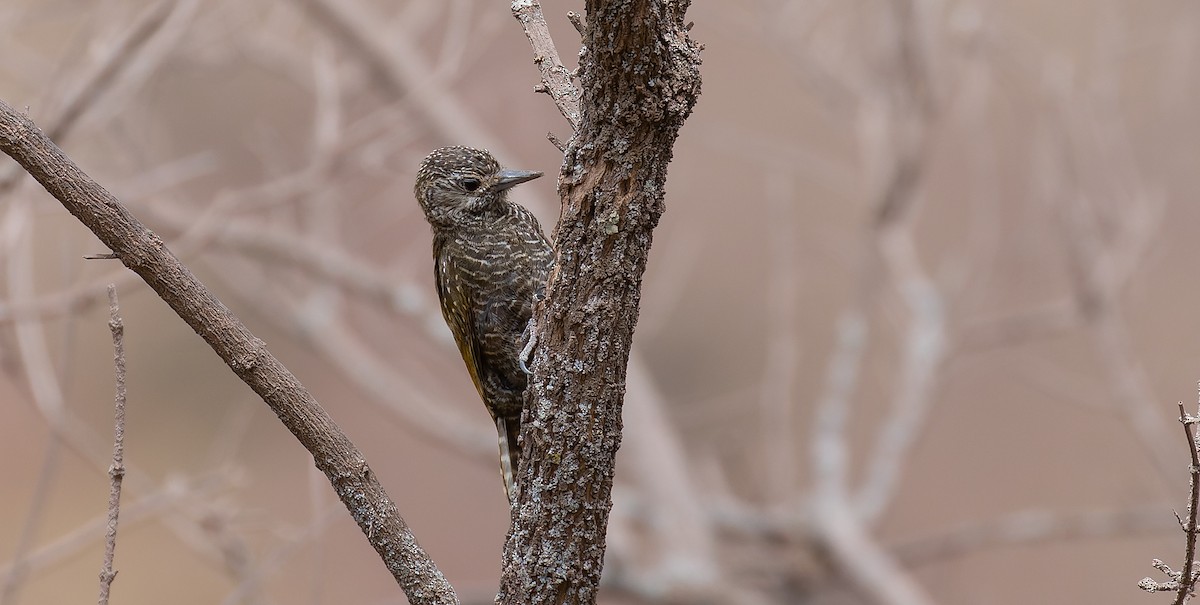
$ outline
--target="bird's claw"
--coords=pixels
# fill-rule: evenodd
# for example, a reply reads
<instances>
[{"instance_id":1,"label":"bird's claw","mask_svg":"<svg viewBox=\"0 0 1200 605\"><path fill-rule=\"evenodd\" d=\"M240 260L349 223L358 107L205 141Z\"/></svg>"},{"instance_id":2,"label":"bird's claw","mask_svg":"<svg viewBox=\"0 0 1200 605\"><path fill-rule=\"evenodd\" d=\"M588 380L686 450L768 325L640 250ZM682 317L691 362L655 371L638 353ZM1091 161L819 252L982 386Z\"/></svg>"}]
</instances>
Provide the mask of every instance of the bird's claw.
<instances>
[{"instance_id":1,"label":"bird's claw","mask_svg":"<svg viewBox=\"0 0 1200 605\"><path fill-rule=\"evenodd\" d=\"M528 367L527 362L536 343L536 327L535 320L531 317L525 329L526 343L519 355L518 361L520 369L527 375L532 375L533 373Z\"/></svg>"}]
</instances>

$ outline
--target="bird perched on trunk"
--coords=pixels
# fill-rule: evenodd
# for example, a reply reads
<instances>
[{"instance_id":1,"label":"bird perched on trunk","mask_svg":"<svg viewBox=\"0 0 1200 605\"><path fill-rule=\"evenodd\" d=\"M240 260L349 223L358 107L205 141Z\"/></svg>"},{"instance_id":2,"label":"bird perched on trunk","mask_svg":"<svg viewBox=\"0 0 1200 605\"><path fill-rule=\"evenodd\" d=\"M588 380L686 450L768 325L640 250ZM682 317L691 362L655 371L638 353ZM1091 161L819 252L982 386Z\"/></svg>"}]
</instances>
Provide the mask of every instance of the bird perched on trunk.
<instances>
[{"instance_id":1,"label":"bird perched on trunk","mask_svg":"<svg viewBox=\"0 0 1200 605\"><path fill-rule=\"evenodd\" d=\"M488 151L458 146L439 148L426 157L419 167L414 192L433 231L433 253L436 282L441 309L472 379L498 430L501 470L510 503L516 500L515 474L520 456L518 437L527 377L522 352L532 335L527 333L535 298L542 296L555 256L536 219L527 209L506 199L509 188L541 176L541 172L502 169Z\"/></svg>"}]
</instances>

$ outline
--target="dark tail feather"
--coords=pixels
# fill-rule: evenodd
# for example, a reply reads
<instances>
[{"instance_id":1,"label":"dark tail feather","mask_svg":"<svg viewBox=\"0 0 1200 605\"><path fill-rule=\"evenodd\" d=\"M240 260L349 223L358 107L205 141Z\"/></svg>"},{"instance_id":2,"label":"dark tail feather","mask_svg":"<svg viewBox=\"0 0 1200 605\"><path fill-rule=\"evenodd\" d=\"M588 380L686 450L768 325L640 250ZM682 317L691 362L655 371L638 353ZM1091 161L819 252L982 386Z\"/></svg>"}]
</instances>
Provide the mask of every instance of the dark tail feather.
<instances>
[{"instance_id":1,"label":"dark tail feather","mask_svg":"<svg viewBox=\"0 0 1200 605\"><path fill-rule=\"evenodd\" d=\"M520 428L520 418L496 418L500 455L500 465L506 493L511 504L516 502L518 493L515 478L520 458L520 448L518 444L518 439Z\"/></svg>"}]
</instances>

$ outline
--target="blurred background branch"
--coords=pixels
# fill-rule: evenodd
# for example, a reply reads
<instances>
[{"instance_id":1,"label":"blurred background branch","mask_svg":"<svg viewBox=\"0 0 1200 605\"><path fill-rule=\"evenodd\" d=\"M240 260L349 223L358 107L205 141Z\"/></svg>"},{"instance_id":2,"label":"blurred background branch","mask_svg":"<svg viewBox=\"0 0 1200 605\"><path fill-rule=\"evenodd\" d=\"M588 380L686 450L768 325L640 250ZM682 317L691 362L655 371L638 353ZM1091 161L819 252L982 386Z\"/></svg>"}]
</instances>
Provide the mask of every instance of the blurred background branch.
<instances>
[{"instance_id":1,"label":"blurred background branch","mask_svg":"<svg viewBox=\"0 0 1200 605\"><path fill-rule=\"evenodd\" d=\"M1186 2L1000 3L977 0L885 2L744 0L692 6L697 38L706 41L704 98L676 147L630 366L605 580L604 602L874 603L910 596L929 602L1131 602L1148 558L1180 551L1173 517L1186 460L1170 422L1197 375L1200 335L1193 280L1199 216L1193 100L1199 95L1200 9ZM467 603L492 600L508 513L495 477L491 431L434 304L428 233L410 192L416 163L444 143L489 147L504 164L553 172L562 159L544 133L565 131L563 119L534 89L541 77L507 3L464 1L12 1L0 7L0 95L57 135L57 142L149 223L334 410ZM395 589L347 520L311 490L310 461L297 459L284 433L126 271L80 257L105 250L11 166L0 166L0 453L13 460L0 505L0 603L66 602L93 599L112 419L108 335L79 329L104 315L104 284L117 283L128 330L130 385L152 410L130 417L122 516L120 596L131 601L228 602L394 601ZM544 8L565 69L573 70L579 34L565 15L571 3ZM559 215L553 183L543 178L516 195L550 228ZM858 574L867 560L888 574Z\"/></svg>"}]
</instances>

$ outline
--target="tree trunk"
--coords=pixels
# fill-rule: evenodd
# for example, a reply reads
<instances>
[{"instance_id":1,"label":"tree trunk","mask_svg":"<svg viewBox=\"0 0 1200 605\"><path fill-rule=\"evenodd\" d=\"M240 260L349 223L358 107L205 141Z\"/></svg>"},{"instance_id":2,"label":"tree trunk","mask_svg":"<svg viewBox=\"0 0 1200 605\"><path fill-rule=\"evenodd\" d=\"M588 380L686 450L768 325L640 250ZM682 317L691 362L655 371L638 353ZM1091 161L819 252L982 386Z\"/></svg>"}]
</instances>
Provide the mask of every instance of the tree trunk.
<instances>
[{"instance_id":1,"label":"tree trunk","mask_svg":"<svg viewBox=\"0 0 1200 605\"><path fill-rule=\"evenodd\" d=\"M535 310L537 340L523 426L524 451L519 481L522 489L505 549L505 566L499 598L503 604L594 603L602 568L615 458L620 442L626 366L639 311L640 288L654 229L664 209L665 177L678 131L693 108L700 91L699 45L689 38L683 16L690 2L665 0L616 1L588 0L580 67L582 89L580 126L567 148L558 183L563 207L553 239L559 258L548 285L546 298Z\"/></svg>"}]
</instances>

